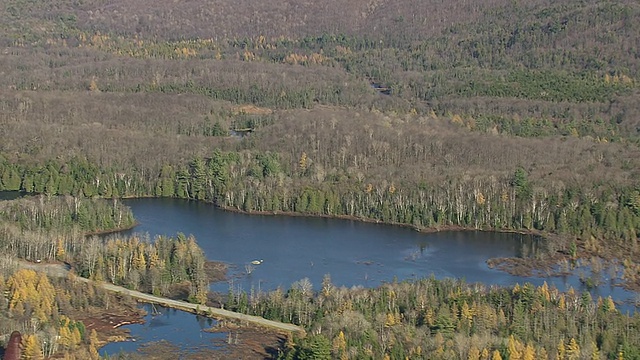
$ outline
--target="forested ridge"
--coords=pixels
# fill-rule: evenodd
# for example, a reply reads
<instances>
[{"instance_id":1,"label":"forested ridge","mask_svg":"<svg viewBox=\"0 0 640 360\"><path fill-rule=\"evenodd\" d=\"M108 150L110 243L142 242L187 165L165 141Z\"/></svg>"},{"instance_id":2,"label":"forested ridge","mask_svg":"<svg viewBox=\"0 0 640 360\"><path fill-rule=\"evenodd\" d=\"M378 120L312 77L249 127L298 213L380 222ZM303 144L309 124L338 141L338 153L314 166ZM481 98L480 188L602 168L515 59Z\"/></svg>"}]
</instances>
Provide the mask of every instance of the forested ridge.
<instances>
[{"instance_id":1,"label":"forested ridge","mask_svg":"<svg viewBox=\"0 0 640 360\"><path fill-rule=\"evenodd\" d=\"M154 241L143 238L117 239L103 247L83 234L129 227L135 222L118 198L155 196L194 199L237 211L337 216L408 225L424 231L457 228L533 232L548 235L548 257L569 259L598 257L624 266L624 285L638 289L640 276L638 237L640 230L640 113L639 109L640 7L633 0L438 1L434 0L298 2L269 0L174 2L133 0L125 2L4 0L0 5L0 189L43 195L39 198L1 204L2 248L13 257L72 261L80 275L167 295L181 283L191 301L205 302L202 252L188 235ZM639 340L620 331L605 340L604 319L614 313L631 333L636 321L611 311L606 299L591 306L560 309L559 295L538 307L523 307L515 289L484 289L465 302L484 303L499 293L512 293L507 302L492 305L492 312L506 314L506 323L464 333L456 301L437 295L433 306L453 323L446 330L406 312L416 304L387 309L392 326L365 314L366 321L390 342L382 349L367 339L373 332L329 326L319 312L336 313L320 294L305 298L307 309L316 309L299 322L334 344L333 357L415 357L472 358L471 353L495 352L510 359L521 353L559 352L560 345L581 348L581 358L611 358L636 352ZM540 315L580 319L592 330L540 327L528 328L508 314L526 314L531 320ZM286 351L287 356L309 357L312 339ZM424 283L391 284L395 292L417 293ZM461 345L489 328L492 336L482 341ZM384 288L345 294L375 298ZM396 337L389 335L407 320L409 325ZM428 283L430 289L454 285ZM408 339L425 343L419 350ZM457 284L461 292L469 291L466 284Z\"/></svg>"}]
</instances>

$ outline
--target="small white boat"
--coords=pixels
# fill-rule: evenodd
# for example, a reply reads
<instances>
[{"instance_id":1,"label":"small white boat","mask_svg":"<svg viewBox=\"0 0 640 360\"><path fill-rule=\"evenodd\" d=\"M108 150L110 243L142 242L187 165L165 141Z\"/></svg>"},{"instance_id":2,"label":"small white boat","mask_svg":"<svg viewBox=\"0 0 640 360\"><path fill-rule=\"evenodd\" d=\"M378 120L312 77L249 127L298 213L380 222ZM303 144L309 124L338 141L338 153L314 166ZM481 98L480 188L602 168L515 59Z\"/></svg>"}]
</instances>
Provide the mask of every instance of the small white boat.
<instances>
[{"instance_id":1,"label":"small white boat","mask_svg":"<svg viewBox=\"0 0 640 360\"><path fill-rule=\"evenodd\" d=\"M255 260L251 261L251 264L255 265L259 265L263 263L263 260L261 259L259 260Z\"/></svg>"}]
</instances>

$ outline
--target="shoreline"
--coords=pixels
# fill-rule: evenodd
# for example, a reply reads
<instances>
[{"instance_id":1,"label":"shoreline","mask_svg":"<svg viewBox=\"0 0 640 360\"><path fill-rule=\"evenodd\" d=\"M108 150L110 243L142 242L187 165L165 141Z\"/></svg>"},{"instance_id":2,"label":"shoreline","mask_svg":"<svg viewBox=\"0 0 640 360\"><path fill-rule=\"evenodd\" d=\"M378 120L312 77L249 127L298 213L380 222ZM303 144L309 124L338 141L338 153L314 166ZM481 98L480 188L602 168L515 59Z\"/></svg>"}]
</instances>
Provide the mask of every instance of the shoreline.
<instances>
[{"instance_id":1,"label":"shoreline","mask_svg":"<svg viewBox=\"0 0 640 360\"><path fill-rule=\"evenodd\" d=\"M252 215L299 217L334 219L355 221L359 222L406 228L425 234L444 232L489 232L528 235L538 237L544 241L563 238L563 235L538 230L526 229L476 228L457 225L447 225L427 227L422 227L411 224L394 222L387 222L375 219L350 215L335 215L304 213L292 211L275 211L243 210L236 207L219 205L213 201L173 197L166 197L150 195L123 196L116 199L123 200L148 199L167 199L208 204L220 210L235 213ZM561 276L562 274L551 269L567 261L588 260L595 258L599 258L609 265L620 265L619 257L609 251L592 252L586 249L584 240L576 236L571 236L578 247L578 252L572 256L568 254L566 248L568 244L562 241L558 242L560 248L546 254L545 259L523 258L512 257L508 258L490 258L486 260L487 266L513 275L532 277ZM124 231L132 230L140 224L135 219L132 225L120 228L100 231L88 232L83 235L87 236L114 234ZM621 282L615 285L629 291L640 292L640 282L620 278ZM221 261L208 260L213 263L227 264Z\"/></svg>"},{"instance_id":2,"label":"shoreline","mask_svg":"<svg viewBox=\"0 0 640 360\"><path fill-rule=\"evenodd\" d=\"M565 250L568 244L558 241L559 249L551 250L542 259L513 257L505 258L488 258L484 263L489 267L512 275L537 278L563 276L563 271L552 270L564 262L588 261L595 257L600 259L610 266L620 265L619 258L607 252L601 253L595 253L586 249L584 245L584 240L576 236L571 236L579 249L574 258ZM420 227L410 224L383 221L369 218L347 215L335 215L302 213L290 211L261 211L255 210L247 211L234 207L224 206L208 201L170 197L163 197L145 196L143 197L131 197L127 199L174 199L209 204L216 208L227 212L251 215L298 217L333 219L354 221L389 226L394 226L411 229L420 233L427 234L443 232L490 232L508 234L515 234L535 236L546 242L563 238L562 234L550 233L538 230L526 229L473 228L456 225L448 225L429 227ZM630 292L640 293L640 284L631 280L618 277L619 282L614 285Z\"/></svg>"},{"instance_id":3,"label":"shoreline","mask_svg":"<svg viewBox=\"0 0 640 360\"><path fill-rule=\"evenodd\" d=\"M251 215L280 216L318 218L346 220L356 221L360 222L408 228L418 232L426 234L443 232L464 231L475 231L486 232L507 233L538 236L545 239L554 236L537 230L499 229L495 228L473 228L456 225L444 225L439 227L435 226L429 227L421 227L410 224L394 222L387 222L369 218L350 215L338 215L314 214L286 211L262 211L254 210L248 211L232 207L219 205L212 202L187 199L182 199L189 201L202 202L210 204L221 210L236 213ZM181 199L179 198L171 198L174 199Z\"/></svg>"}]
</instances>

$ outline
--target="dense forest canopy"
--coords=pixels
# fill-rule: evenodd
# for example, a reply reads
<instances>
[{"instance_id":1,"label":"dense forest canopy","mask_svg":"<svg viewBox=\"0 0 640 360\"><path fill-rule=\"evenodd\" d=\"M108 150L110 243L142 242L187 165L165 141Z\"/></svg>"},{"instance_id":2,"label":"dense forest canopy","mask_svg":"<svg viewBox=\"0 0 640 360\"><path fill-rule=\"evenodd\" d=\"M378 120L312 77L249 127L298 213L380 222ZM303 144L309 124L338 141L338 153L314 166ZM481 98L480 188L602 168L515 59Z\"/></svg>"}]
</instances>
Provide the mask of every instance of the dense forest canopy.
<instances>
[{"instance_id":1,"label":"dense forest canopy","mask_svg":"<svg viewBox=\"0 0 640 360\"><path fill-rule=\"evenodd\" d=\"M211 202L218 206L242 211L285 212L347 217L402 224L422 230L456 228L528 231L549 235L549 258L599 257L623 266L626 287L639 288L640 180L640 6L634 0L443 1L439 0L229 1L66 1L4 0L0 4L0 189L44 195L38 199L1 205L1 244L10 256L72 260L82 275L162 294L169 292L173 283L188 282L191 301L205 302L202 255L190 237L115 240L101 253L81 234L131 226L134 218L116 199L143 196L177 197ZM361 326L356 330L346 324L342 329L320 313L338 311L315 303L330 297L292 292L289 306L305 307L297 321L319 333L305 342L290 345L285 356L307 358L327 356L352 358L354 352L379 357L423 356L425 350L444 358L481 358L565 352L598 358L637 354L638 339L627 334L637 321L620 316L612 339L602 335L611 307L607 300L569 310L537 288L525 302L516 288L502 305L485 302L505 296L506 290L484 290L463 300L434 294L436 318L417 315L415 291L425 283L392 285L408 303L386 308L386 321L364 308L348 308ZM463 304L488 310L481 318L492 337L465 343L474 333L472 315L460 315ZM268 305L256 297L250 311L282 318L284 300ZM387 289L342 294L353 306L361 303L357 297L380 298ZM537 336L549 318L564 317L566 327ZM468 292L466 285L429 283L427 287ZM405 338L422 339L421 334L441 336L419 348ZM578 331L568 316L587 324L590 331ZM385 339L383 348L370 344L374 332ZM513 314L501 324L485 314ZM176 250L186 257L171 258ZM151 270L148 259L158 260Z\"/></svg>"},{"instance_id":2,"label":"dense forest canopy","mask_svg":"<svg viewBox=\"0 0 640 360\"><path fill-rule=\"evenodd\" d=\"M561 251L574 242L583 250L602 256L632 258L636 253L640 211L638 93L638 5L631 1L438 2L440 1L293 3L275 1L230 3L202 2L185 4L130 2L48 2L8 1L1 10L5 47L0 57L4 75L0 79L0 134L0 188L47 194L95 197L170 196L211 201L220 206L248 211L291 212L365 218L424 228L458 226L470 228L532 230L564 235L554 243Z\"/></svg>"}]
</instances>

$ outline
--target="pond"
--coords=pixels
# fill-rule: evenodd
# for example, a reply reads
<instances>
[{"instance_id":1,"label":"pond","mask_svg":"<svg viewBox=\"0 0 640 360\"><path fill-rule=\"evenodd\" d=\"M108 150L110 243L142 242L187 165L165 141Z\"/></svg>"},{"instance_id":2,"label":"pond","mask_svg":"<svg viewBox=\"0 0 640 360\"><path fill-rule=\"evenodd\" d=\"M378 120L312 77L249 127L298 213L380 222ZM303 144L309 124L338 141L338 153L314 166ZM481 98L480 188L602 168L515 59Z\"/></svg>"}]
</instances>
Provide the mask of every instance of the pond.
<instances>
[{"instance_id":1,"label":"pond","mask_svg":"<svg viewBox=\"0 0 640 360\"><path fill-rule=\"evenodd\" d=\"M129 329L132 339L128 341L109 343L99 350L99 355L116 355L122 352L135 352L142 346L158 342L167 341L178 348L182 353L187 352L193 353L205 349L209 350L217 348L227 335L226 333L213 333L204 331L216 325L215 320L182 311L149 304L142 306L147 313L142 324L127 325L123 328Z\"/></svg>"}]
</instances>

